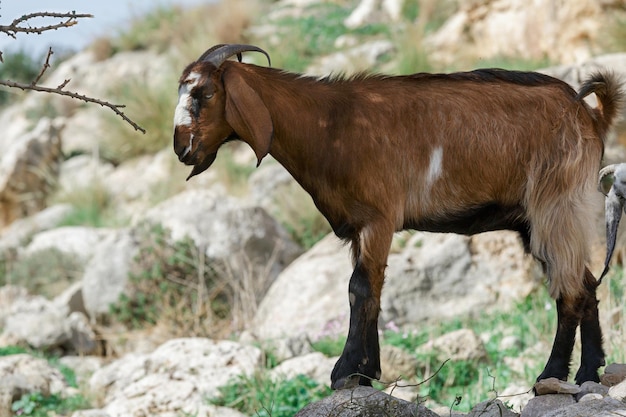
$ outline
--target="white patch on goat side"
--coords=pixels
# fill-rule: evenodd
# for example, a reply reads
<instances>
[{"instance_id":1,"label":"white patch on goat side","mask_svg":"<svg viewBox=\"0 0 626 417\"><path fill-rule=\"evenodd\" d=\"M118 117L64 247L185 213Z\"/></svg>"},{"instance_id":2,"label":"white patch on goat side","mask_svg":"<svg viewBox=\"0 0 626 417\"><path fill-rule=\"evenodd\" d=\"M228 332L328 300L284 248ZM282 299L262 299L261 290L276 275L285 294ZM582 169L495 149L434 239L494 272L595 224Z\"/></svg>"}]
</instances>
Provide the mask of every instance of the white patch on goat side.
<instances>
[{"instance_id":1,"label":"white patch on goat side","mask_svg":"<svg viewBox=\"0 0 626 417\"><path fill-rule=\"evenodd\" d=\"M430 158L428 169L426 176L426 183L429 188L432 184L442 175L443 166L442 168L443 152L442 147L436 147L432 152Z\"/></svg>"},{"instance_id":2,"label":"white patch on goat side","mask_svg":"<svg viewBox=\"0 0 626 417\"><path fill-rule=\"evenodd\" d=\"M185 81L181 85L179 89L179 97L174 116L174 126L190 126L192 123L192 119L190 111L191 103L191 98L190 93L197 84L201 75L195 72L191 72Z\"/></svg>"}]
</instances>

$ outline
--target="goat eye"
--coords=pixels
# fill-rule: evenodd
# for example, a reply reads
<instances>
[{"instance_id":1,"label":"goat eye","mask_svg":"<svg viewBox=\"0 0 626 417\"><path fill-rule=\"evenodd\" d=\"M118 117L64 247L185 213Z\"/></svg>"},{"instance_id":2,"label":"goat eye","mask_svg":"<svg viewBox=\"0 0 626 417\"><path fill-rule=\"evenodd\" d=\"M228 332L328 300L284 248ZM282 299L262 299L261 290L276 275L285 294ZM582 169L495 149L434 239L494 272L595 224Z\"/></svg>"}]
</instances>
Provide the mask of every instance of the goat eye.
<instances>
[{"instance_id":1,"label":"goat eye","mask_svg":"<svg viewBox=\"0 0 626 417\"><path fill-rule=\"evenodd\" d=\"M215 94L211 93L206 95L205 94L205 99L208 100L212 99L214 95Z\"/></svg>"}]
</instances>

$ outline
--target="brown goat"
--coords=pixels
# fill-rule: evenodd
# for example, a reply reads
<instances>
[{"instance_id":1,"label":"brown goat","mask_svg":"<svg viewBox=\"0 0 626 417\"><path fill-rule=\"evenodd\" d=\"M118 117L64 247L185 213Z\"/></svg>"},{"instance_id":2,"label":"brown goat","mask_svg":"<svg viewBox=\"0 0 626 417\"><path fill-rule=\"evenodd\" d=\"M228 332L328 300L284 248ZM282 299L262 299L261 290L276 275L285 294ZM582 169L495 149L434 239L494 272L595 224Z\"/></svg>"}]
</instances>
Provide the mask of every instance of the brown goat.
<instances>
[{"instance_id":1,"label":"brown goat","mask_svg":"<svg viewBox=\"0 0 626 417\"><path fill-rule=\"evenodd\" d=\"M246 51L267 52L250 45L216 45L182 71L175 117L174 148L181 162L194 166L190 178L211 166L221 145L231 140L244 140L255 152L259 163L268 153L281 163L310 195L339 238L351 243L355 267L349 284L350 322L346 346L331 375L333 389L354 383L367 384L381 376L377 324L385 269L393 232L405 229L472 234L493 230L508 229L519 232L526 249L542 263L550 280L550 294L557 302L558 326L552 351L541 377L567 379L577 326L581 327L582 359L575 381L599 381L597 369L605 363L596 299L597 282L587 267L590 218L589 194L595 192L595 183L603 152L603 140L617 113L622 94L613 75L597 73L584 84L579 94L562 81L537 73L493 69L451 74L418 74L407 76L359 75L350 78L330 77L323 79L227 60ZM593 92L599 99L598 109L591 109L582 99Z\"/></svg>"}]
</instances>

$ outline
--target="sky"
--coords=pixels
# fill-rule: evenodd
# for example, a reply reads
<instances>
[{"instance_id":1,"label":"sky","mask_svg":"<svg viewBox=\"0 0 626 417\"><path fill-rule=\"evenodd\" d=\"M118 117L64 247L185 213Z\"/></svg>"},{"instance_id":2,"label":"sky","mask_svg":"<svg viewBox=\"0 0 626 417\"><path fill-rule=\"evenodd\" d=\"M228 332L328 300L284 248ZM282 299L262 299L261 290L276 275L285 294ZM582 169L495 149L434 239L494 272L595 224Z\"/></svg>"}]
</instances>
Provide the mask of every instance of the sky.
<instances>
[{"instance_id":1,"label":"sky","mask_svg":"<svg viewBox=\"0 0 626 417\"><path fill-rule=\"evenodd\" d=\"M0 25L8 25L16 18L29 13L46 11L67 13L73 11L80 13L91 14L95 17L88 19L79 19L77 25L69 28L62 28L55 31L47 31L40 35L17 33L17 41L4 33L0 33L0 51L7 52L14 50L22 49L30 53L34 56L42 56L51 45L54 51L58 49L63 51L80 50L97 38L125 27L132 18L140 16L144 13L158 6L175 4L184 5L190 5L215 2L219 0L0 0ZM48 20L43 24L59 23L60 19ZM45 21L32 21L38 25Z\"/></svg>"}]
</instances>

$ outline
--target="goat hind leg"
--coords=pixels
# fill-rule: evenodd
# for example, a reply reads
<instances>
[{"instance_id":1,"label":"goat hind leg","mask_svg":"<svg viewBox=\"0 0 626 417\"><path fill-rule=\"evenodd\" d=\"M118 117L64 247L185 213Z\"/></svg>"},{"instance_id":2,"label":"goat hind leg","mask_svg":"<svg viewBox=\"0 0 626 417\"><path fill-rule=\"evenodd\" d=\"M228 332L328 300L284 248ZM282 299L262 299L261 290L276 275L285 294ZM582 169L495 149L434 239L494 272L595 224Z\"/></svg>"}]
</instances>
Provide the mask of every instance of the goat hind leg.
<instances>
[{"instance_id":1,"label":"goat hind leg","mask_svg":"<svg viewBox=\"0 0 626 417\"><path fill-rule=\"evenodd\" d=\"M537 381L552 377L562 380L567 380L569 373L570 362L575 340L576 330L580 321L580 316L577 312L574 303L564 300L562 297L556 300L557 308L557 319L558 317L557 330L550 356L543 371L537 379Z\"/></svg>"},{"instance_id":2,"label":"goat hind leg","mask_svg":"<svg viewBox=\"0 0 626 417\"><path fill-rule=\"evenodd\" d=\"M581 384L586 381L599 382L598 368L605 365L605 357L602 345L602 331L599 323L598 306L598 301L596 297L596 290L599 283L587 268L585 270L585 286L586 290L583 311L580 323L581 345L581 363L575 378L577 384Z\"/></svg>"}]
</instances>

